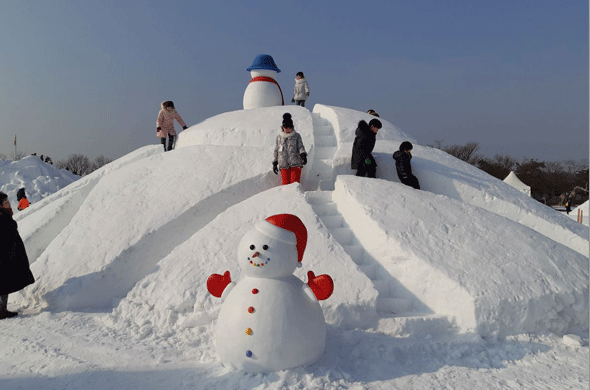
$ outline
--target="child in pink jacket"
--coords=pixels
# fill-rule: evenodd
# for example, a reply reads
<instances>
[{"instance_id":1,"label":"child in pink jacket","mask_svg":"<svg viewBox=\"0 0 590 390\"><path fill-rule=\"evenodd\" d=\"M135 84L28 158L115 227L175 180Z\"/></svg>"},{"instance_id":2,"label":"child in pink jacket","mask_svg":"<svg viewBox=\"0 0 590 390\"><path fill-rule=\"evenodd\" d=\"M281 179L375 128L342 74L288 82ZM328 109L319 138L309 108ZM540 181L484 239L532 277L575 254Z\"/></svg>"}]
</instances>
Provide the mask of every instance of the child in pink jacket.
<instances>
[{"instance_id":1,"label":"child in pink jacket","mask_svg":"<svg viewBox=\"0 0 590 390\"><path fill-rule=\"evenodd\" d=\"M161 103L161 109L158 115L157 122L157 136L161 138L161 142L164 147L164 151L170 151L172 149L176 135L174 128L174 118L182 126L183 130L188 128L176 110L172 101L165 101ZM166 139L168 136L168 149L166 149Z\"/></svg>"}]
</instances>

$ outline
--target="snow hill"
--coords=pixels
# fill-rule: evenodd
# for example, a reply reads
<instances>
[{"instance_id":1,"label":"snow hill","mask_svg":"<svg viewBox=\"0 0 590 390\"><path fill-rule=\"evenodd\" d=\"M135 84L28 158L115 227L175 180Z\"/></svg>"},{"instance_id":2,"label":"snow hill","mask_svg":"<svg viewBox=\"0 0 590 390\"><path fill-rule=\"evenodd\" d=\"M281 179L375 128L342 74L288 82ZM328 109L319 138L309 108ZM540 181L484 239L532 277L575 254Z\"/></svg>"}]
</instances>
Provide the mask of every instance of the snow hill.
<instances>
[{"instance_id":1,"label":"snow hill","mask_svg":"<svg viewBox=\"0 0 590 390\"><path fill-rule=\"evenodd\" d=\"M43 162L39 157L33 156L28 156L16 161L10 161L0 160L0 191L7 194L15 212L18 204L16 193L21 188L25 188L25 192L29 201L32 205L53 193L65 187L80 178L66 170L61 170L50 164Z\"/></svg>"},{"instance_id":2,"label":"snow hill","mask_svg":"<svg viewBox=\"0 0 590 390\"><path fill-rule=\"evenodd\" d=\"M10 298L27 312L110 312L104 326L158 342L176 339L200 362L216 364L212 329L222 302L208 294L205 281L210 274L231 270L233 280L240 280L240 269L236 261L238 241L255 222L277 213L295 213L307 227L310 240L297 276L306 281L307 270L331 275L335 283L334 295L321 303L329 327L327 350L337 349L343 333L356 360L369 351L354 349L355 328L392 336L476 335L493 339L528 333L579 334L588 333L588 272L589 228L526 196L505 183L441 151L424 146L384 119L375 148L379 179L357 178L350 169L350 157L357 121L373 119L368 114L345 108L317 104L312 112L299 106L274 107L228 112L208 119L180 133L175 151L163 153L161 145L145 146L93 172L34 205L27 214L16 215L37 282ZM274 141L284 113L289 111L309 153L301 185L280 186L271 168ZM391 155L405 139L414 143L412 166L423 190L419 192L399 183ZM335 361L319 362L329 367Z\"/></svg>"}]
</instances>

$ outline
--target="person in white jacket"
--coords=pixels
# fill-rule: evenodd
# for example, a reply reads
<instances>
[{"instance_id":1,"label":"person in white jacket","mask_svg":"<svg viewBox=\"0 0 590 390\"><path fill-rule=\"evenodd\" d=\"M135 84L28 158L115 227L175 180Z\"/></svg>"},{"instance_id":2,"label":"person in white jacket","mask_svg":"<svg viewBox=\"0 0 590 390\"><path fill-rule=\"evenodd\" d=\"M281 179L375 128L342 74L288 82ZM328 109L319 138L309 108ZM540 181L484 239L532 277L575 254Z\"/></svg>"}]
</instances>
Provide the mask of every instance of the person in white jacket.
<instances>
[{"instance_id":1,"label":"person in white jacket","mask_svg":"<svg viewBox=\"0 0 590 390\"><path fill-rule=\"evenodd\" d=\"M305 102L307 98L310 94L310 91L308 83L303 73L304 72L298 72L296 75L294 90L294 96L291 102L301 106L305 108Z\"/></svg>"}]
</instances>

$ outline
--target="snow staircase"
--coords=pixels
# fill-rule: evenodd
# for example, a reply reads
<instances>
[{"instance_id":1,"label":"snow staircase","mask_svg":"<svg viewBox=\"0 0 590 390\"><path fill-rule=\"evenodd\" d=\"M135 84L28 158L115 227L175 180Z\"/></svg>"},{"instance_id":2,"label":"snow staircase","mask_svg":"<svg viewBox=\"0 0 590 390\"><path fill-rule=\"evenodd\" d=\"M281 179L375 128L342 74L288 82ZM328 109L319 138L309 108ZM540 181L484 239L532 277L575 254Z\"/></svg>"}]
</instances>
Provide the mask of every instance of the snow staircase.
<instances>
[{"instance_id":1,"label":"snow staircase","mask_svg":"<svg viewBox=\"0 0 590 390\"><path fill-rule=\"evenodd\" d=\"M372 281L374 287L379 293L376 303L376 308L378 312L390 315L394 314L399 316L403 313L409 313L413 307L412 301L404 298L395 298L391 281L385 279L390 275L380 265L380 264L368 255L358 241L338 210L336 205L332 200L332 191L312 191L305 194L315 213L327 228L330 233L359 267L362 272Z\"/></svg>"},{"instance_id":2,"label":"snow staircase","mask_svg":"<svg viewBox=\"0 0 590 390\"><path fill-rule=\"evenodd\" d=\"M314 159L312 165L312 169L306 176L305 189L308 191L321 190L330 191L334 190L334 184L335 178L332 165L332 159L337 150L337 142L333 128L330 122L323 118L317 113L311 113L312 117L312 123L314 131Z\"/></svg>"}]
</instances>

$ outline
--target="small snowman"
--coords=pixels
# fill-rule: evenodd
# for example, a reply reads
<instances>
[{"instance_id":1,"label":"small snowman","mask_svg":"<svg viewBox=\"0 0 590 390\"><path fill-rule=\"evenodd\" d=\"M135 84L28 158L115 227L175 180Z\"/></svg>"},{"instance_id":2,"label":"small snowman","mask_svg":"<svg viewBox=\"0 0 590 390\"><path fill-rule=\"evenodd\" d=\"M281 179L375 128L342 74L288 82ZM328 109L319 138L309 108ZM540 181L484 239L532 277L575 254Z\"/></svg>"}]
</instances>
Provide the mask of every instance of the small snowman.
<instances>
[{"instance_id":1,"label":"small snowman","mask_svg":"<svg viewBox=\"0 0 590 390\"><path fill-rule=\"evenodd\" d=\"M317 362L324 352L326 333L325 319L318 301L326 299L332 294L334 285L331 277L325 274L316 277L312 271L308 271L308 284L292 274L300 266L307 241L307 230L299 218L291 214L278 214L256 223L254 227L243 236L238 246L238 261L245 277L236 284L231 280L229 270L222 275L214 274L207 279L207 288L212 295L224 299L216 325L216 345L222 363L226 366L253 373L268 373Z\"/></svg>"},{"instance_id":2,"label":"small snowman","mask_svg":"<svg viewBox=\"0 0 590 390\"><path fill-rule=\"evenodd\" d=\"M276 65L272 56L265 54L260 54L254 60L253 64L246 70L250 72L252 77L245 91L243 99L243 105L244 109L277 106L284 105L284 100L281 88L276 80L276 76L280 71Z\"/></svg>"}]
</instances>

